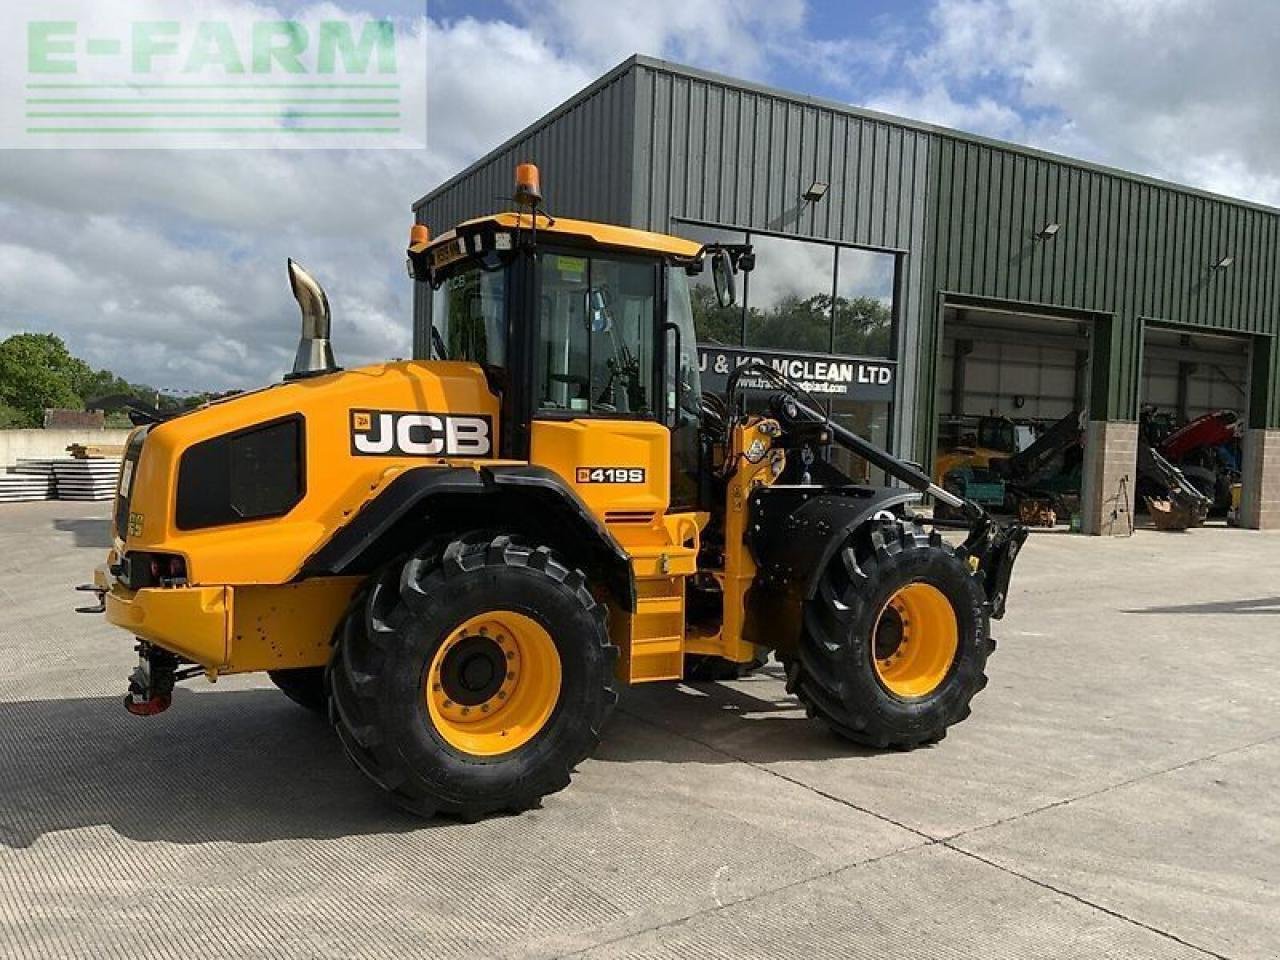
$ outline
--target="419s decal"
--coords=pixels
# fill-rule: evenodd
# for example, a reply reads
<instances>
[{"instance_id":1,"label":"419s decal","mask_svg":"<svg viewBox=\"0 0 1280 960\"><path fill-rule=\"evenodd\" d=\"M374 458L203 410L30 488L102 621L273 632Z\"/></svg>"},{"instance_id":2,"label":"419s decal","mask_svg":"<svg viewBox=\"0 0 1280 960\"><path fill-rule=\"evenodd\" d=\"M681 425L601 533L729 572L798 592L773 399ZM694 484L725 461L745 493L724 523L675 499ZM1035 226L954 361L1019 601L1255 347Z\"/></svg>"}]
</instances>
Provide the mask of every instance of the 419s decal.
<instances>
[{"instance_id":1,"label":"419s decal","mask_svg":"<svg viewBox=\"0 0 1280 960\"><path fill-rule=\"evenodd\" d=\"M600 483L611 484L644 484L646 480L646 468L626 467L577 467L575 473L575 479L578 484Z\"/></svg>"},{"instance_id":2,"label":"419s decal","mask_svg":"<svg viewBox=\"0 0 1280 960\"><path fill-rule=\"evenodd\" d=\"M358 456L484 457L490 455L492 448L491 417L479 414L453 415L400 411L351 410L351 453Z\"/></svg>"}]
</instances>

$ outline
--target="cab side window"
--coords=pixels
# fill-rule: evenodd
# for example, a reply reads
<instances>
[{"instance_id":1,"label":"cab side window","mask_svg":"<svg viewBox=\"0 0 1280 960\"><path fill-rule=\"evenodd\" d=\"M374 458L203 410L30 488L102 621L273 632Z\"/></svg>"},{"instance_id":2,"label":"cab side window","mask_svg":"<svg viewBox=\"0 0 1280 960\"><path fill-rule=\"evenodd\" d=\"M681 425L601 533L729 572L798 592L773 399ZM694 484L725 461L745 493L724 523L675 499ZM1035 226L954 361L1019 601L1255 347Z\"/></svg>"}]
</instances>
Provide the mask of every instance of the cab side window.
<instances>
[{"instance_id":1,"label":"cab side window","mask_svg":"<svg viewBox=\"0 0 1280 960\"><path fill-rule=\"evenodd\" d=\"M649 416L653 413L655 321L658 268L654 262L604 257L584 257L544 251L538 258L539 302L539 335L535 362L538 370L537 407L542 412L565 411L602 415Z\"/></svg>"},{"instance_id":2,"label":"cab side window","mask_svg":"<svg viewBox=\"0 0 1280 960\"><path fill-rule=\"evenodd\" d=\"M505 365L506 271L485 271L477 267L447 279L433 294L432 322L444 351L444 359L465 360L492 366Z\"/></svg>"}]
</instances>

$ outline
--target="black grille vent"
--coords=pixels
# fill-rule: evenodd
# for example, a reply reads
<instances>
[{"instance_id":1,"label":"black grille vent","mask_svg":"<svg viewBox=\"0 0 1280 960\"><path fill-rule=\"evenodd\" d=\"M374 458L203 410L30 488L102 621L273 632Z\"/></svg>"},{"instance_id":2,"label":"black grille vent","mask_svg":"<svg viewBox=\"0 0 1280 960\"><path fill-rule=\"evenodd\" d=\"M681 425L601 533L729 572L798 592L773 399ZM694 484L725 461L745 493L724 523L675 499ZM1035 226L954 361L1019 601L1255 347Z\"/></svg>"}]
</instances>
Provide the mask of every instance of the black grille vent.
<instances>
[{"instance_id":1,"label":"black grille vent","mask_svg":"<svg viewBox=\"0 0 1280 960\"><path fill-rule=\"evenodd\" d=\"M179 529L190 530L286 515L302 498L305 491L304 422L298 414L197 443L183 453L179 468L176 511L176 523Z\"/></svg>"}]
</instances>

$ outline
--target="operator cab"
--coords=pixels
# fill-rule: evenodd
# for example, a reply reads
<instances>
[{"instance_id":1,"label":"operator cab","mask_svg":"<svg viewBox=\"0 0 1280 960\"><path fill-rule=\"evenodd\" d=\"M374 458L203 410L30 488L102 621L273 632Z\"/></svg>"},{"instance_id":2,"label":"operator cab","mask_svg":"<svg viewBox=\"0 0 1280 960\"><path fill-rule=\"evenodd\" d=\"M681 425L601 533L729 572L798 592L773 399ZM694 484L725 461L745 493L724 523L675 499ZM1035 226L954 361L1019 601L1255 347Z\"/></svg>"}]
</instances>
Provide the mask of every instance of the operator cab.
<instances>
[{"instance_id":1,"label":"operator cab","mask_svg":"<svg viewBox=\"0 0 1280 960\"><path fill-rule=\"evenodd\" d=\"M527 212L497 214L469 221L432 242L420 226L409 251L412 276L430 283L431 358L475 362L483 367L502 404L499 456L527 460L535 421L648 421L663 424L671 433L670 509L691 508L698 504L699 438L702 398L689 281L710 258L722 301L732 302L733 271L750 264L748 247L721 248L645 231L549 216L532 205Z\"/></svg>"}]
</instances>

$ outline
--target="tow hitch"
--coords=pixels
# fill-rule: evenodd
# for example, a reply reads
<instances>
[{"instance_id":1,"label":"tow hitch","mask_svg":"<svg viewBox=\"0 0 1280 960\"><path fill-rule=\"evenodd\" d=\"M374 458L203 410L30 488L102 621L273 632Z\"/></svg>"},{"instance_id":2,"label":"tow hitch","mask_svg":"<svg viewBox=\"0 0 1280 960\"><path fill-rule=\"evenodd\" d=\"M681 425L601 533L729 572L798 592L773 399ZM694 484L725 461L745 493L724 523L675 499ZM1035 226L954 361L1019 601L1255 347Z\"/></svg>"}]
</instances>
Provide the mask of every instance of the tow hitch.
<instances>
[{"instance_id":1,"label":"tow hitch","mask_svg":"<svg viewBox=\"0 0 1280 960\"><path fill-rule=\"evenodd\" d=\"M179 670L179 657L140 639L136 647L140 661L130 677L128 691L124 699L125 710L136 716L151 716L163 712L171 705L173 688L176 682L197 675L203 671L199 666L190 666Z\"/></svg>"},{"instance_id":2,"label":"tow hitch","mask_svg":"<svg viewBox=\"0 0 1280 960\"><path fill-rule=\"evenodd\" d=\"M92 606L75 607L75 612L87 614L105 613L105 597L107 590L94 584L81 584L74 589L79 592L90 592L95 594L96 603Z\"/></svg>"}]
</instances>

